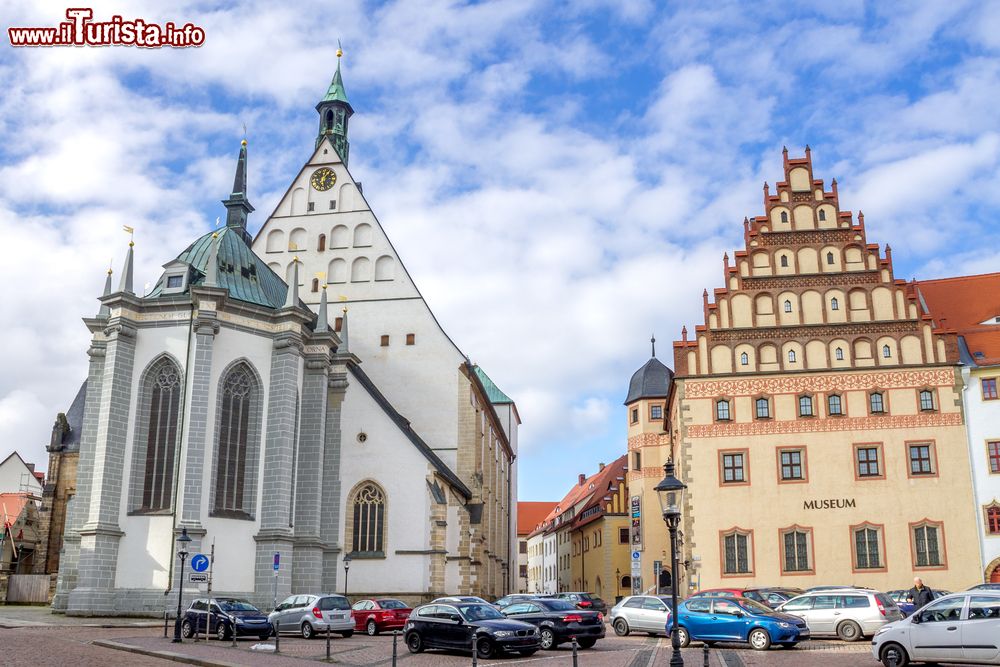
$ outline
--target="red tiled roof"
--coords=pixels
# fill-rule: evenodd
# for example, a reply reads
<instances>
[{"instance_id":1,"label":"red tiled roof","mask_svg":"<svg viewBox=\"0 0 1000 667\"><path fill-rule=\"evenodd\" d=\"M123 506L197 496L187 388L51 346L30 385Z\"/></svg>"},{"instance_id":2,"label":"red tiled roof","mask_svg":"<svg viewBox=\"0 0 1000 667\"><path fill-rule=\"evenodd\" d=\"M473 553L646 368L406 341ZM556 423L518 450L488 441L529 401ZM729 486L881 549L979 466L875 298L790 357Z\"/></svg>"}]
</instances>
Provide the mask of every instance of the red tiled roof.
<instances>
[{"instance_id":1,"label":"red tiled roof","mask_svg":"<svg viewBox=\"0 0 1000 667\"><path fill-rule=\"evenodd\" d=\"M27 494L17 493L5 493L0 495L0 521L5 529L14 524L22 513L26 504L30 501Z\"/></svg>"},{"instance_id":2,"label":"red tiled roof","mask_svg":"<svg viewBox=\"0 0 1000 667\"><path fill-rule=\"evenodd\" d=\"M566 495L545 517L539 525L539 528L546 527L557 517L571 507L599 491L602 498L607 490L606 478L611 476L611 469L620 464L619 468L624 467L627 457L623 455L612 464L584 479L582 483L575 484ZM598 478L605 479L603 488L598 483ZM532 535L541 531L537 528L531 532ZM617 474L624 476L623 472Z\"/></svg>"},{"instance_id":3,"label":"red tiled roof","mask_svg":"<svg viewBox=\"0 0 1000 667\"><path fill-rule=\"evenodd\" d=\"M522 536L531 533L558 504L554 501L539 502L529 501L519 501L517 504L517 534Z\"/></svg>"},{"instance_id":4,"label":"red tiled roof","mask_svg":"<svg viewBox=\"0 0 1000 667\"><path fill-rule=\"evenodd\" d=\"M1000 272L978 275L916 281L916 286L937 326L946 330L951 330L963 337L977 365L991 365L1000 363L1000 324L981 324L1000 316Z\"/></svg>"},{"instance_id":5,"label":"red tiled roof","mask_svg":"<svg viewBox=\"0 0 1000 667\"><path fill-rule=\"evenodd\" d=\"M595 488L594 493L590 500L581 510L578 516L582 516L586 510L599 505L603 507L605 497L615 492L620 484L624 484L627 471L627 455L623 455L607 466L592 479ZM584 519L579 519L580 525L595 520L604 514L603 510Z\"/></svg>"}]
</instances>

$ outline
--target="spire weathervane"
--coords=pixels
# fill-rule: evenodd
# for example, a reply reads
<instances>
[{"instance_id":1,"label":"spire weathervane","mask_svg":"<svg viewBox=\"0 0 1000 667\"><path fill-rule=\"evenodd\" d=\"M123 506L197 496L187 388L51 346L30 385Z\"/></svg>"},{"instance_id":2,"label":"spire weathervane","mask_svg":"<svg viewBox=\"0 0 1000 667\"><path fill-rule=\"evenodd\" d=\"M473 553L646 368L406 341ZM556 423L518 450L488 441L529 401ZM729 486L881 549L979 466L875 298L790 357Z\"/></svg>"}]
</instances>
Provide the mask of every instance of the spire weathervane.
<instances>
[{"instance_id":1,"label":"spire weathervane","mask_svg":"<svg viewBox=\"0 0 1000 667\"><path fill-rule=\"evenodd\" d=\"M127 225L123 225L123 230L130 234L130 239L129 246L132 247L134 246L134 228Z\"/></svg>"},{"instance_id":2,"label":"spire weathervane","mask_svg":"<svg viewBox=\"0 0 1000 667\"><path fill-rule=\"evenodd\" d=\"M655 338L655 334L652 334L650 339L652 351L652 357L656 357L655 350L655 344L656 340Z\"/></svg>"}]
</instances>

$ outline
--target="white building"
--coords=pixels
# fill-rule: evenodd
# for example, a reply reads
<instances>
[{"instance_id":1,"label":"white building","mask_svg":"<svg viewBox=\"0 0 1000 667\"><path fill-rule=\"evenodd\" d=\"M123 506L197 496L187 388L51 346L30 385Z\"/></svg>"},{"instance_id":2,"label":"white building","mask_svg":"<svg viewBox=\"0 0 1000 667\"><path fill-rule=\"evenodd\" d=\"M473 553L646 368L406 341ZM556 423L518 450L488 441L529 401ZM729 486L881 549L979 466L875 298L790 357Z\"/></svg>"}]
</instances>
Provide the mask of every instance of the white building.
<instances>
[{"instance_id":1,"label":"white building","mask_svg":"<svg viewBox=\"0 0 1000 667\"><path fill-rule=\"evenodd\" d=\"M0 493L26 493L40 501L43 491L42 484L34 470L34 464L26 463L15 450L0 463Z\"/></svg>"}]
</instances>

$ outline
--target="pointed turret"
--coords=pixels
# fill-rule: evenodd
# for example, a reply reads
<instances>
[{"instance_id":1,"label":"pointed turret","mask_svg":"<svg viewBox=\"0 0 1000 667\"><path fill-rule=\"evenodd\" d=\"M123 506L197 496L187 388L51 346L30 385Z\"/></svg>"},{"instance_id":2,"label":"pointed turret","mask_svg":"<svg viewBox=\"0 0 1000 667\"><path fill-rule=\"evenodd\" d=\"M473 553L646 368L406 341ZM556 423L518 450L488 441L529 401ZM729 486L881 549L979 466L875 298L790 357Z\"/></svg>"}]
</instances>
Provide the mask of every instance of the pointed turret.
<instances>
[{"instance_id":1,"label":"pointed turret","mask_svg":"<svg viewBox=\"0 0 1000 667\"><path fill-rule=\"evenodd\" d=\"M212 240L209 257L206 264L204 286L209 287L218 287L218 232L212 234Z\"/></svg>"},{"instance_id":2,"label":"pointed turret","mask_svg":"<svg viewBox=\"0 0 1000 667\"><path fill-rule=\"evenodd\" d=\"M349 353L349 342L348 319L348 310L345 305L342 312L341 326L340 335L341 343L337 351L339 353Z\"/></svg>"},{"instance_id":3,"label":"pointed turret","mask_svg":"<svg viewBox=\"0 0 1000 667\"><path fill-rule=\"evenodd\" d=\"M328 308L327 293L327 286L325 283L322 287L321 299L317 316L317 323L315 329L316 332L329 332L329 327L327 309Z\"/></svg>"},{"instance_id":4,"label":"pointed turret","mask_svg":"<svg viewBox=\"0 0 1000 667\"><path fill-rule=\"evenodd\" d=\"M130 240L129 245L121 278L119 285L119 291L134 295L133 284L133 252L134 242Z\"/></svg>"},{"instance_id":5,"label":"pointed turret","mask_svg":"<svg viewBox=\"0 0 1000 667\"><path fill-rule=\"evenodd\" d=\"M353 115L354 111L347 97L341 74L341 59L344 52L338 47L337 54L337 67L330 85L326 94L316 106L320 119L319 131L316 142L316 147L327 137L346 166L348 162L349 153L348 128L349 118Z\"/></svg>"},{"instance_id":6,"label":"pointed turret","mask_svg":"<svg viewBox=\"0 0 1000 667\"><path fill-rule=\"evenodd\" d=\"M108 268L103 292L102 296L107 296L111 294L112 284L112 268ZM108 318L110 315L110 308L102 303L99 309L98 318Z\"/></svg>"},{"instance_id":7,"label":"pointed turret","mask_svg":"<svg viewBox=\"0 0 1000 667\"><path fill-rule=\"evenodd\" d=\"M298 291L298 268L299 260L296 255L293 259L292 279L287 289L286 299L284 304L284 308L292 308L296 306L299 300Z\"/></svg>"},{"instance_id":8,"label":"pointed turret","mask_svg":"<svg viewBox=\"0 0 1000 667\"><path fill-rule=\"evenodd\" d=\"M227 210L226 226L239 230L249 244L252 240L246 228L248 215L255 210L249 202L247 196L247 140L242 140L232 192L228 199L222 201Z\"/></svg>"}]
</instances>

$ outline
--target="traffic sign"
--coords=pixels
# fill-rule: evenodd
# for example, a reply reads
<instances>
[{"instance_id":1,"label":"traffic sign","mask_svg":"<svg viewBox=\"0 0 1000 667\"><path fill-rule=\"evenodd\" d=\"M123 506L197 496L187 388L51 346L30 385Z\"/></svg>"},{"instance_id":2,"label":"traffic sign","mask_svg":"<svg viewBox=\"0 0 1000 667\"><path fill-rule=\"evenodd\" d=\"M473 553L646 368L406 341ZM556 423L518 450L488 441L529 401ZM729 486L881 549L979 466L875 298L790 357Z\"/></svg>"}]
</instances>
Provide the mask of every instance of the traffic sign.
<instances>
[{"instance_id":1,"label":"traffic sign","mask_svg":"<svg viewBox=\"0 0 1000 667\"><path fill-rule=\"evenodd\" d=\"M641 553L638 551L633 551L632 554L632 561L639 561L641 558Z\"/></svg>"},{"instance_id":2,"label":"traffic sign","mask_svg":"<svg viewBox=\"0 0 1000 667\"><path fill-rule=\"evenodd\" d=\"M273 569L276 574L279 570L280 562L280 553L276 552L273 557Z\"/></svg>"},{"instance_id":3,"label":"traffic sign","mask_svg":"<svg viewBox=\"0 0 1000 667\"><path fill-rule=\"evenodd\" d=\"M203 554L196 554L191 559L190 565L192 570L197 573L204 572L209 569L210 562L209 558Z\"/></svg>"},{"instance_id":4,"label":"traffic sign","mask_svg":"<svg viewBox=\"0 0 1000 667\"><path fill-rule=\"evenodd\" d=\"M208 575L201 573L190 573L190 582L195 583L208 583Z\"/></svg>"}]
</instances>

